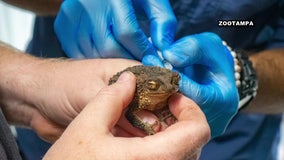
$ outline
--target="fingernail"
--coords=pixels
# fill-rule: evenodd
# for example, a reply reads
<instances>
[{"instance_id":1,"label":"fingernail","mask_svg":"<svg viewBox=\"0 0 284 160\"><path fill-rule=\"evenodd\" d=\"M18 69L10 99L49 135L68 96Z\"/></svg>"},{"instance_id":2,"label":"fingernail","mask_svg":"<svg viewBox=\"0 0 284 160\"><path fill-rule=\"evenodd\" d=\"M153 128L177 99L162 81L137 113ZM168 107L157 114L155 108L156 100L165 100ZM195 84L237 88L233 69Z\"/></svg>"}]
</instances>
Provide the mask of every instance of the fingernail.
<instances>
[{"instance_id":1,"label":"fingernail","mask_svg":"<svg viewBox=\"0 0 284 160\"><path fill-rule=\"evenodd\" d=\"M151 128L149 131L145 131L151 133L152 131L152 134L156 133L160 131L161 131L161 129L162 125L158 119L158 117L151 112L150 111L142 110L138 112L137 111L137 116L141 119L144 124Z\"/></svg>"},{"instance_id":2,"label":"fingernail","mask_svg":"<svg viewBox=\"0 0 284 160\"><path fill-rule=\"evenodd\" d=\"M123 72L118 79L117 82L122 82L129 81L133 78L133 74L131 72L127 71L128 72Z\"/></svg>"}]
</instances>

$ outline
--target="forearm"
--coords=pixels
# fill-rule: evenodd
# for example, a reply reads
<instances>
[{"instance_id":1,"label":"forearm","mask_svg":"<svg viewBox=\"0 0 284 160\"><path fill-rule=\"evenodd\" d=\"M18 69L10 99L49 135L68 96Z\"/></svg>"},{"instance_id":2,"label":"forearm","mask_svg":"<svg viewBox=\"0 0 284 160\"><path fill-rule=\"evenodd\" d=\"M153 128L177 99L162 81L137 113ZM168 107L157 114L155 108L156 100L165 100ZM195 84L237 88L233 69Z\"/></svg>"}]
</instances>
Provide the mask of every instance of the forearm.
<instances>
[{"instance_id":1,"label":"forearm","mask_svg":"<svg viewBox=\"0 0 284 160\"><path fill-rule=\"evenodd\" d=\"M31 11L38 15L56 15L59 9L62 2L62 0L1 0L7 3L18 7L21 8Z\"/></svg>"},{"instance_id":2,"label":"forearm","mask_svg":"<svg viewBox=\"0 0 284 160\"><path fill-rule=\"evenodd\" d=\"M256 70L258 78L258 82L259 82L258 86L257 96L244 111L260 113L283 113L284 111L284 69L284 48L281 49L267 50L257 54L250 56L250 60L252 61L253 65Z\"/></svg>"},{"instance_id":3,"label":"forearm","mask_svg":"<svg viewBox=\"0 0 284 160\"><path fill-rule=\"evenodd\" d=\"M80 60L74 61L58 59L46 59L33 57L23 53L18 53L13 49L0 45L0 106L4 108L7 112L6 115L8 120L12 122L22 122L14 118L24 118L15 116L15 110L20 114L29 111L33 111L32 113L28 112L28 116L36 111L40 111L44 115L49 115L49 118L64 125L68 124L78 113L99 90L104 86L108 84L109 78L119 71L123 70L127 67L140 64L139 62L123 59L102 59ZM27 119L24 119L24 124L28 124ZM62 116L64 120L60 119Z\"/></svg>"},{"instance_id":4,"label":"forearm","mask_svg":"<svg viewBox=\"0 0 284 160\"><path fill-rule=\"evenodd\" d=\"M20 53L16 50L10 47L5 46L3 43L0 43L0 78L1 76L0 83L0 105L4 113L6 118L10 123L22 125L28 125L31 117L35 110L27 105L23 95L25 95L24 88L25 80L24 76L25 68L32 67L32 63L34 63L35 58L32 57L25 54Z\"/></svg>"}]
</instances>

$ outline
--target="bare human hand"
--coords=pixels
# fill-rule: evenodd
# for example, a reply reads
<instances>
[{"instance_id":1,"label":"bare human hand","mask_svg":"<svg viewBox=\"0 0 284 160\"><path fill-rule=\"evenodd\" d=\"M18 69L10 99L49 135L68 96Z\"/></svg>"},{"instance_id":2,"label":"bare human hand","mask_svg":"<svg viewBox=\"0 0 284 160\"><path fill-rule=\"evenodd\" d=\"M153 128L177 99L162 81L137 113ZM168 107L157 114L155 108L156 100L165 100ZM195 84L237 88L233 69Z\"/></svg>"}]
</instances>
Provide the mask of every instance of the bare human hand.
<instances>
[{"instance_id":1,"label":"bare human hand","mask_svg":"<svg viewBox=\"0 0 284 160\"><path fill-rule=\"evenodd\" d=\"M94 98L70 124L62 135L50 149L43 159L88 159L92 158L97 159L168 159L184 159L186 158L197 159L202 146L210 139L210 129L204 115L198 106L191 100L180 94L176 94L170 98L169 103L170 109L173 114L177 118L178 122L170 126L163 131L151 136L143 137L117 137L110 132L117 124L124 110L130 102L133 96L135 88L135 78L133 74L129 73L123 73L115 84L102 88Z\"/></svg>"},{"instance_id":2,"label":"bare human hand","mask_svg":"<svg viewBox=\"0 0 284 160\"><path fill-rule=\"evenodd\" d=\"M27 126L35 130L39 136L48 141L53 142L59 137L66 127L80 112L92 98L94 98L100 89L108 85L108 81L111 76L127 67L140 64L136 61L117 59L77 60L43 59L37 58L24 54L18 54L16 50L0 44L1 52L0 75L1 75L0 86L0 91L1 95L0 104L6 118L11 124ZM125 136L131 136L135 135L144 136L145 134L139 130L131 126L129 122L123 116L113 131L116 135Z\"/></svg>"}]
</instances>

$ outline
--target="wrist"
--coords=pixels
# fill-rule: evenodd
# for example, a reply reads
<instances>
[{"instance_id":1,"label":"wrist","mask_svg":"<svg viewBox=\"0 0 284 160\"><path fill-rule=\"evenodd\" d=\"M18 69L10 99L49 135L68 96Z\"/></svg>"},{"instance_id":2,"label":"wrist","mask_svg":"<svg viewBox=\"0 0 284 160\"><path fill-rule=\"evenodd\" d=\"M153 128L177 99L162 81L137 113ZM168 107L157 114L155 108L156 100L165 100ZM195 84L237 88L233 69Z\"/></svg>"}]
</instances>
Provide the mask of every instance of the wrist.
<instances>
[{"instance_id":1,"label":"wrist","mask_svg":"<svg viewBox=\"0 0 284 160\"><path fill-rule=\"evenodd\" d=\"M0 83L0 105L2 109L5 116L9 123L20 125L28 125L31 117L35 109L29 107L25 98L29 96L26 89L28 83L26 83L28 79L33 79L27 75L27 68L33 67L30 63L35 63L36 59L30 56L28 56L13 48L0 43L0 78L1 76Z\"/></svg>"},{"instance_id":2,"label":"wrist","mask_svg":"<svg viewBox=\"0 0 284 160\"><path fill-rule=\"evenodd\" d=\"M257 93L258 85L258 81L257 77L256 72L251 61L250 60L247 55L239 51L236 51L232 50L223 40L223 44L227 47L231 54L234 60L235 82L238 90L239 96L239 101L238 110L242 109L248 105L255 97Z\"/></svg>"}]
</instances>

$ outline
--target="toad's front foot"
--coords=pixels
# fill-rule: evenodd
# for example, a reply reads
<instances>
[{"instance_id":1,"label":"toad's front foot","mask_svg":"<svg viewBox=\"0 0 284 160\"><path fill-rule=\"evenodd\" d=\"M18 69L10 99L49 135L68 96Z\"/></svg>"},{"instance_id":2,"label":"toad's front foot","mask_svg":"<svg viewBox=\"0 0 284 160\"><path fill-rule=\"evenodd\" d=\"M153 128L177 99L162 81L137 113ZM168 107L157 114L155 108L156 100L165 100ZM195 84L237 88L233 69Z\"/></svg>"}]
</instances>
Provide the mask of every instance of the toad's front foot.
<instances>
[{"instance_id":1,"label":"toad's front foot","mask_svg":"<svg viewBox=\"0 0 284 160\"><path fill-rule=\"evenodd\" d=\"M152 123L147 122L142 120L143 119L138 116L139 111L140 112L143 112L140 110L135 111L131 110L128 110L126 113L126 117L131 124L136 127L141 129L147 133L148 135L152 135L160 131L161 129L161 124L159 120L157 120Z\"/></svg>"}]
</instances>

